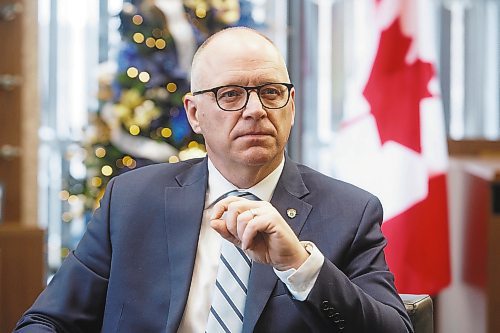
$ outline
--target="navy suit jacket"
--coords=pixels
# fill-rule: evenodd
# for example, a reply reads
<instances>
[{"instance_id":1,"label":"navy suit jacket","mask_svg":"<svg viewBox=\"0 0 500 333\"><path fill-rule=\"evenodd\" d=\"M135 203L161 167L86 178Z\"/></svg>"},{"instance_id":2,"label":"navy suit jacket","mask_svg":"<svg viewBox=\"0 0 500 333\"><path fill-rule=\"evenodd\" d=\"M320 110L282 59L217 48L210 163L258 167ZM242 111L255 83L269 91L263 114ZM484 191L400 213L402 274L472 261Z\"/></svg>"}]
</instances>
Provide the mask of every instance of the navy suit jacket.
<instances>
[{"instance_id":1,"label":"navy suit jacket","mask_svg":"<svg viewBox=\"0 0 500 333\"><path fill-rule=\"evenodd\" d=\"M132 171L111 180L101 203L76 250L68 256L48 286L18 323L17 330L23 332L176 332L187 300L193 269L208 179L207 159L198 159L172 164L159 164ZM271 201L300 239L314 242L324 255L325 260L313 289L306 300L302 302L293 299L269 265L257 264L252 265L242 332L385 332L412 332L411 324L404 307L394 287L393 278L385 262L383 250L386 242L381 232L382 208L376 197L351 185L332 179L304 166L287 160ZM296 208L297 214L293 219L286 215L287 208Z\"/></svg>"}]
</instances>

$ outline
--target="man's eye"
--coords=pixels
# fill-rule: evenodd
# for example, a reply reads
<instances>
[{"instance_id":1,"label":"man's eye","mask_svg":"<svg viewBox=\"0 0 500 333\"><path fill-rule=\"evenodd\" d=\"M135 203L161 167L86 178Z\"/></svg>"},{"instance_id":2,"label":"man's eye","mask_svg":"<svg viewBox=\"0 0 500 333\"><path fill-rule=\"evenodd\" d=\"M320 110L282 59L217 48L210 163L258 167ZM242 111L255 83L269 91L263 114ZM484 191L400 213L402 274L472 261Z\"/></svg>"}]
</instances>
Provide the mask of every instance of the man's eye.
<instances>
[{"instance_id":1,"label":"man's eye","mask_svg":"<svg viewBox=\"0 0 500 333\"><path fill-rule=\"evenodd\" d=\"M277 96L281 95L281 91L278 89L270 87L266 87L261 90L261 95L268 96Z\"/></svg>"},{"instance_id":2,"label":"man's eye","mask_svg":"<svg viewBox=\"0 0 500 333\"><path fill-rule=\"evenodd\" d=\"M220 97L225 98L237 97L241 95L241 92L234 90L229 90L220 93Z\"/></svg>"}]
</instances>

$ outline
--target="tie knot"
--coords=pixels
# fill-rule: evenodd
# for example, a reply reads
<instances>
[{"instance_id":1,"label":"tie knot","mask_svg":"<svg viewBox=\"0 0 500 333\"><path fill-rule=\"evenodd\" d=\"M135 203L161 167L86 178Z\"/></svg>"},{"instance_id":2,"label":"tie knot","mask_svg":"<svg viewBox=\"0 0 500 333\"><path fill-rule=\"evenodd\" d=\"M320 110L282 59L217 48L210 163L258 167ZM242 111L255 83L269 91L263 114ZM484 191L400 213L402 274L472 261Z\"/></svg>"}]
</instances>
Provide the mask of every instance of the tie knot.
<instances>
[{"instance_id":1,"label":"tie knot","mask_svg":"<svg viewBox=\"0 0 500 333\"><path fill-rule=\"evenodd\" d=\"M257 201L261 201L261 199L256 196L248 191L233 190L226 193L225 193L215 200L212 204L212 206L223 199L233 196L245 198L249 200Z\"/></svg>"}]
</instances>

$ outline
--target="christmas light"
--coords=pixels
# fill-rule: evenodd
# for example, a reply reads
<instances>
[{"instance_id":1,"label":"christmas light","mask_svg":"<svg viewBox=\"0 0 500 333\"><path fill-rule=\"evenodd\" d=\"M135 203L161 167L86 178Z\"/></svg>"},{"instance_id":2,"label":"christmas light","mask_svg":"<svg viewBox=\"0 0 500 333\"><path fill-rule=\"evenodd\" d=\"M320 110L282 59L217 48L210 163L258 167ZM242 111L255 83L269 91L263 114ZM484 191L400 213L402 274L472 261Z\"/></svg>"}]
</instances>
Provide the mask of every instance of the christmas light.
<instances>
[{"instance_id":1,"label":"christmas light","mask_svg":"<svg viewBox=\"0 0 500 333\"><path fill-rule=\"evenodd\" d=\"M79 200L78 196L74 195L70 195L68 199L68 203L71 205L75 204Z\"/></svg>"},{"instance_id":2,"label":"christmas light","mask_svg":"<svg viewBox=\"0 0 500 333\"><path fill-rule=\"evenodd\" d=\"M133 159L129 156L127 155L123 157L122 161L123 165L128 167L132 165L133 161Z\"/></svg>"},{"instance_id":3,"label":"christmas light","mask_svg":"<svg viewBox=\"0 0 500 333\"><path fill-rule=\"evenodd\" d=\"M163 128L161 131L161 136L165 138L169 138L172 134L172 130L169 128Z\"/></svg>"},{"instance_id":4,"label":"christmas light","mask_svg":"<svg viewBox=\"0 0 500 333\"><path fill-rule=\"evenodd\" d=\"M127 70L127 75L131 78L136 78L139 73L137 68L133 67L129 67Z\"/></svg>"},{"instance_id":5,"label":"christmas light","mask_svg":"<svg viewBox=\"0 0 500 333\"><path fill-rule=\"evenodd\" d=\"M130 134L135 136L139 134L140 133L140 129L139 126L135 125L131 125L129 128L129 130Z\"/></svg>"},{"instance_id":6,"label":"christmas light","mask_svg":"<svg viewBox=\"0 0 500 333\"><path fill-rule=\"evenodd\" d=\"M99 158L101 158L105 157L106 153L106 150L102 147L98 147L95 151L95 155Z\"/></svg>"},{"instance_id":7,"label":"christmas light","mask_svg":"<svg viewBox=\"0 0 500 333\"><path fill-rule=\"evenodd\" d=\"M139 80L144 83L148 82L150 79L150 74L146 72L141 72L139 75Z\"/></svg>"},{"instance_id":8,"label":"christmas light","mask_svg":"<svg viewBox=\"0 0 500 333\"><path fill-rule=\"evenodd\" d=\"M206 16L206 9L201 7L197 7L195 11L196 16L201 19L205 18Z\"/></svg>"},{"instance_id":9,"label":"christmas light","mask_svg":"<svg viewBox=\"0 0 500 333\"><path fill-rule=\"evenodd\" d=\"M134 33L133 38L134 41L139 44L143 42L144 42L144 35L142 33L136 32L138 33Z\"/></svg>"},{"instance_id":10,"label":"christmas light","mask_svg":"<svg viewBox=\"0 0 500 333\"><path fill-rule=\"evenodd\" d=\"M171 82L167 84L166 88L170 93L174 93L177 89L177 85L175 83Z\"/></svg>"},{"instance_id":11,"label":"christmas light","mask_svg":"<svg viewBox=\"0 0 500 333\"><path fill-rule=\"evenodd\" d=\"M60 191L59 196L61 200L68 200L69 196L69 192L65 190L61 190L63 191Z\"/></svg>"},{"instance_id":12,"label":"christmas light","mask_svg":"<svg viewBox=\"0 0 500 333\"><path fill-rule=\"evenodd\" d=\"M92 186L96 187L100 187L102 184L102 179L99 177L96 176L92 178L91 181Z\"/></svg>"},{"instance_id":13,"label":"christmas light","mask_svg":"<svg viewBox=\"0 0 500 333\"><path fill-rule=\"evenodd\" d=\"M149 47L152 48L156 45L155 43L155 39L152 37L148 37L146 40L145 44Z\"/></svg>"},{"instance_id":14,"label":"christmas light","mask_svg":"<svg viewBox=\"0 0 500 333\"><path fill-rule=\"evenodd\" d=\"M64 212L61 217L63 221L67 223L71 221L73 218L72 214L69 212Z\"/></svg>"},{"instance_id":15,"label":"christmas light","mask_svg":"<svg viewBox=\"0 0 500 333\"><path fill-rule=\"evenodd\" d=\"M133 14L136 10L136 8L133 4L126 2L123 5L123 9L122 9L124 13L129 15Z\"/></svg>"},{"instance_id":16,"label":"christmas light","mask_svg":"<svg viewBox=\"0 0 500 333\"><path fill-rule=\"evenodd\" d=\"M159 49L163 49L166 47L166 43L165 40L161 39L157 39L155 43L156 47Z\"/></svg>"},{"instance_id":17,"label":"christmas light","mask_svg":"<svg viewBox=\"0 0 500 333\"><path fill-rule=\"evenodd\" d=\"M135 25L141 25L143 22L143 17L137 14L133 16L132 21Z\"/></svg>"},{"instance_id":18,"label":"christmas light","mask_svg":"<svg viewBox=\"0 0 500 333\"><path fill-rule=\"evenodd\" d=\"M108 165L104 165L101 169L101 173L105 176L109 176L113 173L113 169Z\"/></svg>"},{"instance_id":19,"label":"christmas light","mask_svg":"<svg viewBox=\"0 0 500 333\"><path fill-rule=\"evenodd\" d=\"M131 169L135 168L136 166L137 165L135 160L131 157L127 155L128 156L124 156L122 160L123 165Z\"/></svg>"},{"instance_id":20,"label":"christmas light","mask_svg":"<svg viewBox=\"0 0 500 333\"><path fill-rule=\"evenodd\" d=\"M158 38L162 37L163 34L161 29L157 28L154 28L152 31L152 33L153 37Z\"/></svg>"}]
</instances>

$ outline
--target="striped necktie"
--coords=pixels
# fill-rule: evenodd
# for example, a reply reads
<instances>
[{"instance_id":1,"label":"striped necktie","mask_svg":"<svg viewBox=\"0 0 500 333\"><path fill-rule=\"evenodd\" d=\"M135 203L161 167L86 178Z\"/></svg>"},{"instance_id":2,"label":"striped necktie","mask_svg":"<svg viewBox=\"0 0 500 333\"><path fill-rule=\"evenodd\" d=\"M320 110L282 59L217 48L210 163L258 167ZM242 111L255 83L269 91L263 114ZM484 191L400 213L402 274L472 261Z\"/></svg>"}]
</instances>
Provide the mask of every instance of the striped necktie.
<instances>
[{"instance_id":1,"label":"striped necktie","mask_svg":"<svg viewBox=\"0 0 500 333\"><path fill-rule=\"evenodd\" d=\"M243 251L227 240L223 239L222 241L218 272L206 329L205 333L237 333L242 331L244 311L251 265L251 261ZM261 200L251 193L234 190L223 195L214 202L215 203L229 196L236 196L246 198L250 200Z\"/></svg>"}]
</instances>

